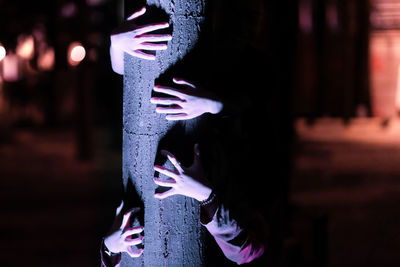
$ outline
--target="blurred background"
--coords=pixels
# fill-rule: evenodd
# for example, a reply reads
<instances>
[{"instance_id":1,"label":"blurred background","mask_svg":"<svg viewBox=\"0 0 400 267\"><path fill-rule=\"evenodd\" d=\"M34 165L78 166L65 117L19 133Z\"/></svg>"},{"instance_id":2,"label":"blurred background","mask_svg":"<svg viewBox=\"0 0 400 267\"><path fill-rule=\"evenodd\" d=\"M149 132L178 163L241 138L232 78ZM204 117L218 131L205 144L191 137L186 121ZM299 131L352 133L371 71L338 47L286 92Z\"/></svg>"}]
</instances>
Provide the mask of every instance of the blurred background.
<instances>
[{"instance_id":1,"label":"blurred background","mask_svg":"<svg viewBox=\"0 0 400 267\"><path fill-rule=\"evenodd\" d=\"M99 266L99 248L100 240L112 222L114 209L119 205L118 199L121 188L121 168L122 77L112 72L109 56L109 34L123 19L123 1L90 0L80 1L59 0L55 1L22 1L0 1L0 125L0 158L1 196L3 204L1 210L0 245L2 266Z\"/></svg>"},{"instance_id":2,"label":"blurred background","mask_svg":"<svg viewBox=\"0 0 400 267\"><path fill-rule=\"evenodd\" d=\"M110 226L121 191L121 175L122 77L112 72L109 56L109 34L124 18L124 0L100 0L14 1L0 0L0 113L0 172L1 186L0 255L2 266L22 266L28 260L30 266L99 266L98 250L101 238ZM287 96L290 103L295 140L292 151L293 166L288 189L290 208L289 232L285 242L289 266L400 266L400 215L398 211L400 185L400 3L396 0L298 0L292 2L296 15L284 18L295 26L292 37L281 40L296 40L291 46L296 52L291 63L293 87ZM253 0L242 4L250 22L265 15L263 0ZM268 36L253 40L260 47ZM286 10L282 9L279 14L286 15Z\"/></svg>"}]
</instances>

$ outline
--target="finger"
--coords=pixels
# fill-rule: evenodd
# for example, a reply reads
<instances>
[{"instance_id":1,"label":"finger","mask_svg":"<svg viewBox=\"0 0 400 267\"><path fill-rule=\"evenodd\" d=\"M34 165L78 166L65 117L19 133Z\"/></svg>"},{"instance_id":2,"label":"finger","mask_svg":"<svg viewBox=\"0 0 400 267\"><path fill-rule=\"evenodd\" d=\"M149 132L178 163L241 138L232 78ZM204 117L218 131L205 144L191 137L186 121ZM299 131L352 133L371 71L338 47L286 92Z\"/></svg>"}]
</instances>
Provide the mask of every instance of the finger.
<instances>
[{"instance_id":1,"label":"finger","mask_svg":"<svg viewBox=\"0 0 400 267\"><path fill-rule=\"evenodd\" d=\"M154 170L159 172L163 174L176 180L180 179L179 178L179 174L178 176L176 173L166 169L160 166L155 165L154 168Z\"/></svg>"},{"instance_id":2,"label":"finger","mask_svg":"<svg viewBox=\"0 0 400 267\"><path fill-rule=\"evenodd\" d=\"M145 53L139 50L126 50L128 51L124 51L131 55L135 57L141 58L142 59L151 60L155 60L155 55Z\"/></svg>"},{"instance_id":3,"label":"finger","mask_svg":"<svg viewBox=\"0 0 400 267\"><path fill-rule=\"evenodd\" d=\"M163 114L177 114L182 113L182 107L178 106L174 107L157 107L155 111L158 113Z\"/></svg>"},{"instance_id":4,"label":"finger","mask_svg":"<svg viewBox=\"0 0 400 267\"><path fill-rule=\"evenodd\" d=\"M129 222L130 216L135 213L136 213L141 209L138 207L134 207L136 208L133 208L128 211L124 214L123 219L121 225L121 229L122 229L126 228Z\"/></svg>"},{"instance_id":5,"label":"finger","mask_svg":"<svg viewBox=\"0 0 400 267\"><path fill-rule=\"evenodd\" d=\"M178 161L174 155L169 152L165 150L162 150L161 153L166 156L167 156L169 160L174 166L178 171L180 173L184 172L183 171L183 169Z\"/></svg>"},{"instance_id":6,"label":"finger","mask_svg":"<svg viewBox=\"0 0 400 267\"><path fill-rule=\"evenodd\" d=\"M164 199L170 196L176 195L177 193L175 189L173 188L170 189L170 190L160 193L156 193L155 192L154 197L160 199Z\"/></svg>"},{"instance_id":7,"label":"finger","mask_svg":"<svg viewBox=\"0 0 400 267\"><path fill-rule=\"evenodd\" d=\"M126 250L126 251L130 257L135 258L140 257L143 252L143 249L140 249L136 251L133 251L132 247L128 247Z\"/></svg>"},{"instance_id":8,"label":"finger","mask_svg":"<svg viewBox=\"0 0 400 267\"><path fill-rule=\"evenodd\" d=\"M152 104L167 105L178 105L182 103L187 102L185 100L177 98L168 98L152 97L150 100L150 101Z\"/></svg>"},{"instance_id":9,"label":"finger","mask_svg":"<svg viewBox=\"0 0 400 267\"><path fill-rule=\"evenodd\" d=\"M161 22L163 23L159 23L151 24L139 27L137 29L133 30L133 33L136 35L141 35L145 33L161 29L167 28L169 27L169 23L165 22Z\"/></svg>"},{"instance_id":10,"label":"finger","mask_svg":"<svg viewBox=\"0 0 400 267\"><path fill-rule=\"evenodd\" d=\"M142 7L141 9L135 12L126 19L126 20L130 21L128 20L132 20L138 18L138 17L143 15L146 11L146 7Z\"/></svg>"},{"instance_id":11,"label":"finger","mask_svg":"<svg viewBox=\"0 0 400 267\"><path fill-rule=\"evenodd\" d=\"M182 99L185 99L186 94L181 91L174 88L162 86L156 85L153 89L154 91L170 95L175 96Z\"/></svg>"},{"instance_id":12,"label":"finger","mask_svg":"<svg viewBox=\"0 0 400 267\"><path fill-rule=\"evenodd\" d=\"M167 115L166 118L168 120L174 121L181 120L187 120L193 118L187 115L189 114L183 113L181 114L171 115Z\"/></svg>"},{"instance_id":13,"label":"finger","mask_svg":"<svg viewBox=\"0 0 400 267\"><path fill-rule=\"evenodd\" d=\"M172 36L168 34L161 34L157 35L141 35L134 38L141 42L155 42L170 41L172 38Z\"/></svg>"},{"instance_id":14,"label":"finger","mask_svg":"<svg viewBox=\"0 0 400 267\"><path fill-rule=\"evenodd\" d=\"M122 200L120 205L116 208L116 215L117 217L120 213L123 207L124 203L124 201Z\"/></svg>"},{"instance_id":15,"label":"finger","mask_svg":"<svg viewBox=\"0 0 400 267\"><path fill-rule=\"evenodd\" d=\"M167 187L174 187L176 185L176 181L172 179L168 180L160 180L159 178L155 177L153 179L156 184L160 186Z\"/></svg>"},{"instance_id":16,"label":"finger","mask_svg":"<svg viewBox=\"0 0 400 267\"><path fill-rule=\"evenodd\" d=\"M143 232L144 228L143 226L137 226L126 230L121 236L124 238L128 238L126 237Z\"/></svg>"},{"instance_id":17,"label":"finger","mask_svg":"<svg viewBox=\"0 0 400 267\"><path fill-rule=\"evenodd\" d=\"M139 236L138 238L131 239L129 238L125 239L124 242L126 245L133 246L141 244L144 238L143 236Z\"/></svg>"},{"instance_id":18,"label":"finger","mask_svg":"<svg viewBox=\"0 0 400 267\"><path fill-rule=\"evenodd\" d=\"M139 44L137 48L139 49L150 50L165 50L167 49L167 45L165 44L158 44L146 43L142 43L140 44Z\"/></svg>"},{"instance_id":19,"label":"finger","mask_svg":"<svg viewBox=\"0 0 400 267\"><path fill-rule=\"evenodd\" d=\"M173 78L173 82L180 85L184 85L194 88L195 88L197 87L193 84L185 80L178 78Z\"/></svg>"}]
</instances>

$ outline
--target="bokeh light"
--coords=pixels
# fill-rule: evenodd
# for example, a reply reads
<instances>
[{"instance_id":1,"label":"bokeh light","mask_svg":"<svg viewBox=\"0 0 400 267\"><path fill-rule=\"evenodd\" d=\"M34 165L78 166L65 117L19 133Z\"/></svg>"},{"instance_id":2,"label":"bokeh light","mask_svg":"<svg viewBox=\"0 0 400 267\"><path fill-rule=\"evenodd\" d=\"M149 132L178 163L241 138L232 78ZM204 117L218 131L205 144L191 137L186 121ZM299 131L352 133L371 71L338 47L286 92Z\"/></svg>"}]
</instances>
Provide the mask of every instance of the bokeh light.
<instances>
[{"instance_id":1,"label":"bokeh light","mask_svg":"<svg viewBox=\"0 0 400 267\"><path fill-rule=\"evenodd\" d=\"M38 67L42 70L50 70L53 68L55 60L55 52L53 48L51 47L50 47L46 49L45 52L39 55L37 65L38 63Z\"/></svg>"},{"instance_id":2,"label":"bokeh light","mask_svg":"<svg viewBox=\"0 0 400 267\"><path fill-rule=\"evenodd\" d=\"M18 38L18 44L16 50L17 55L25 59L32 59L34 54L34 41L33 36L29 36L21 35Z\"/></svg>"},{"instance_id":3,"label":"bokeh light","mask_svg":"<svg viewBox=\"0 0 400 267\"><path fill-rule=\"evenodd\" d=\"M14 82L18 80L20 75L19 68L19 59L17 55L12 53L9 53L3 60L3 69L2 76L3 74L3 79L8 82Z\"/></svg>"},{"instance_id":4,"label":"bokeh light","mask_svg":"<svg viewBox=\"0 0 400 267\"><path fill-rule=\"evenodd\" d=\"M0 44L0 61L3 60L3 59L6 55L6 51L5 47Z\"/></svg>"},{"instance_id":5,"label":"bokeh light","mask_svg":"<svg viewBox=\"0 0 400 267\"><path fill-rule=\"evenodd\" d=\"M68 51L68 61L71 66L75 66L79 64L85 57L86 55L86 51L84 47L78 42L74 42L70 44Z\"/></svg>"}]
</instances>

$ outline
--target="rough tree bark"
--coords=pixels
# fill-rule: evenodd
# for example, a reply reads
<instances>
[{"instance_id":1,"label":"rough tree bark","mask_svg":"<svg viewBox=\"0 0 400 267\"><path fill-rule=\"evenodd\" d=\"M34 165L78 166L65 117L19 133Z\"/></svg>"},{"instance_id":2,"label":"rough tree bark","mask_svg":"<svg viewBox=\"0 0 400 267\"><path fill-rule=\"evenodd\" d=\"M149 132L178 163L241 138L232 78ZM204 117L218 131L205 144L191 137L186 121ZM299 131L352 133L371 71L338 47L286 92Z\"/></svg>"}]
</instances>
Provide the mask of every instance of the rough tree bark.
<instances>
[{"instance_id":1,"label":"rough tree bark","mask_svg":"<svg viewBox=\"0 0 400 267\"><path fill-rule=\"evenodd\" d=\"M124 255L120 266L203 266L203 230L199 222L199 205L191 199L180 196L174 196L161 201L153 197L156 187L153 181L154 171L153 167L160 139L173 127L174 123L166 121L164 115L155 113L155 107L150 103L150 99L155 79L172 65L183 58L193 47L198 39L201 23L204 17L205 0L147 0L147 4L162 8L170 17L170 25L173 25L173 38L166 51L157 52L157 59L153 61L142 60L125 55L125 66L123 104L123 181L126 188L130 179L144 205L144 224L145 228L144 253L139 259L133 259L126 255Z\"/></svg>"}]
</instances>

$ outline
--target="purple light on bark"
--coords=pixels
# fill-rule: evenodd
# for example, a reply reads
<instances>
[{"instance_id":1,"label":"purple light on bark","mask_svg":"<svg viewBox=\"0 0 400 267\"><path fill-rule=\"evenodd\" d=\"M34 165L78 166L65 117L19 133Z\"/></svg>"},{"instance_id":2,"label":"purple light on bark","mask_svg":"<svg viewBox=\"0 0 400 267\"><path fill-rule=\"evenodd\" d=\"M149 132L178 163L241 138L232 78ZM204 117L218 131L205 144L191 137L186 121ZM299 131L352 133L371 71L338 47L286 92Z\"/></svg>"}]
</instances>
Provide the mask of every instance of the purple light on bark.
<instances>
[{"instance_id":1,"label":"purple light on bark","mask_svg":"<svg viewBox=\"0 0 400 267\"><path fill-rule=\"evenodd\" d=\"M155 60L150 61L132 57L125 54L123 105L123 181L126 188L130 180L144 205L144 254L139 258L134 259L123 254L121 267L128 266L203 266L203 235L204 231L199 221L199 207L197 201L181 196L175 196L162 200L154 199L156 186L153 181L154 173L154 165L159 142L175 124L175 122L166 120L165 115L156 113L154 105L150 101L155 80L170 67L185 56L196 44L204 17L205 0L180 0L176 1L154 0L148 0L146 4L163 9L170 17L169 24L173 25L172 40L168 42L168 49L163 51L157 51ZM165 167L170 169L173 167L166 163ZM185 127L190 127L189 121ZM133 13L127 9L127 13Z\"/></svg>"}]
</instances>

